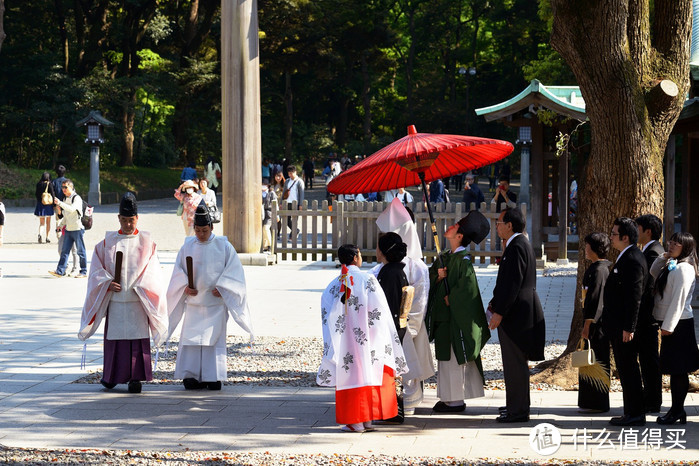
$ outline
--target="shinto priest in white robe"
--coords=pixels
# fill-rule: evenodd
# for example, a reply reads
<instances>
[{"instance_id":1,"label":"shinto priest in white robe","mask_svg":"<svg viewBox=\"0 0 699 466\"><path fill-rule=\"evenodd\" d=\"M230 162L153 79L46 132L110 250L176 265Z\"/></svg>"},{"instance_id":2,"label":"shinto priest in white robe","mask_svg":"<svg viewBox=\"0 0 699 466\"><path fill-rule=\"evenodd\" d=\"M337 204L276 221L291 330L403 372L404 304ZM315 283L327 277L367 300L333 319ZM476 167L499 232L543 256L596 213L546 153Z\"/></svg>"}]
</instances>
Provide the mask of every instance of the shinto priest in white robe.
<instances>
[{"instance_id":1,"label":"shinto priest in white robe","mask_svg":"<svg viewBox=\"0 0 699 466\"><path fill-rule=\"evenodd\" d=\"M84 341L94 334L103 318L107 317L105 336L104 380L111 383L125 383L131 380L151 380L150 347L143 347L143 355L146 360L147 367L133 369L132 354L121 346L115 346L115 355L109 355L107 341L147 340L150 336L156 346L164 342L167 336L167 306L165 298L165 289L155 245L149 233L136 230L135 234L127 235L116 232L107 232L104 240L96 244L91 262L86 297L82 312L80 329L78 335L79 339ZM123 255L121 278L122 292L115 292L108 290L115 276L115 260L117 251L121 251ZM145 374L134 374L123 376L124 371L128 372L127 366L138 372L145 368ZM126 377L130 380L117 380L112 378L112 373L120 372L119 378Z\"/></svg>"},{"instance_id":2,"label":"shinto priest in white robe","mask_svg":"<svg viewBox=\"0 0 699 466\"><path fill-rule=\"evenodd\" d=\"M238 325L252 336L252 326L248 306L244 270L236 251L225 236L217 236L212 232L207 242L201 242L195 237L187 237L176 258L175 265L167 293L169 313L169 326L168 337L172 335L179 323L183 320L180 336L175 373L175 379L193 378L201 382L227 381L226 337L227 333L227 321L229 313ZM188 284L186 264L186 256L191 256L193 264L194 287L199 293L195 296L187 296L184 291ZM212 294L213 288L217 288L222 297L217 297Z\"/></svg>"},{"instance_id":3,"label":"shinto priest in white robe","mask_svg":"<svg viewBox=\"0 0 699 466\"><path fill-rule=\"evenodd\" d=\"M392 202L376 220L378 228L384 233L393 232L397 233L408 247L406 256L402 261L405 265L404 270L409 284L414 287L414 297L409 315L408 326L408 333L412 338L403 338L403 347L409 371L403 376L404 396L404 408L416 408L423 399L423 391L420 382L429 378L435 374L435 370L428 335L424 323L424 319L427 308L430 284L429 269L422 259L422 250L415 225L403 204L398 198L394 198ZM372 269L371 273L377 276L384 264L379 264Z\"/></svg>"},{"instance_id":4,"label":"shinto priest in white robe","mask_svg":"<svg viewBox=\"0 0 699 466\"><path fill-rule=\"evenodd\" d=\"M374 417L376 412L371 413L371 407L341 406L340 392L373 387L381 387L384 382L385 368L389 368L394 375L404 374L407 370L404 354L383 290L374 276L360 271L358 267L352 265L347 268L346 281L343 275L333 280L322 294L321 304L322 329L324 342L322 359L317 375L317 383L321 386L336 387L336 416L338 423L347 424L391 417L397 415L397 408L394 385L392 402L386 403L387 409L393 409L392 413L379 417ZM352 289L344 305L341 300L345 282ZM357 413L367 407L369 412Z\"/></svg>"}]
</instances>

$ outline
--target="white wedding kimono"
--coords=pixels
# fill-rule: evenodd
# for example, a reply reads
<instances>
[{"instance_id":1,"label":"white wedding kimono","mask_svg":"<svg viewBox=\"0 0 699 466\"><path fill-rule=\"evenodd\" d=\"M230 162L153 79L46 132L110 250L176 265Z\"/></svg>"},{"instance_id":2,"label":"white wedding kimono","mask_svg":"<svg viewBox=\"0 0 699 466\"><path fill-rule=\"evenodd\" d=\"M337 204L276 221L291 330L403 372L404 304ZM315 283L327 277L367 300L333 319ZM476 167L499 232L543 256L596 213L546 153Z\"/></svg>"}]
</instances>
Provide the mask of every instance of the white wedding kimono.
<instances>
[{"instance_id":1,"label":"white wedding kimono","mask_svg":"<svg viewBox=\"0 0 699 466\"><path fill-rule=\"evenodd\" d=\"M415 225L401 201L395 198L376 220L377 225L383 233L394 232L400 235L403 242L408 246L407 255L402 261L405 265L404 270L409 284L415 288L413 301L408 320L408 332L413 339L404 338L403 343L407 364L410 369L408 373L403 376L404 396L404 408L416 408L423 399L424 394L420 382L429 378L435 374L434 363L424 320L428 302L430 284L428 267L422 260L422 250ZM377 277L383 265L379 264L370 271Z\"/></svg>"},{"instance_id":2,"label":"white wedding kimono","mask_svg":"<svg viewBox=\"0 0 699 466\"><path fill-rule=\"evenodd\" d=\"M95 333L105 315L108 315L108 331L105 337L110 340L133 340L152 337L153 343L158 345L165 341L167 334L167 307L160 265L156 251L156 246L149 233L140 231L132 235L124 235L114 231L107 232L103 241L98 243L95 247L91 263L86 296L82 312L80 329L78 335L79 339L84 341ZM121 251L123 255L121 278L122 291L117 293L108 290L115 276L115 259L117 251Z\"/></svg>"},{"instance_id":3,"label":"white wedding kimono","mask_svg":"<svg viewBox=\"0 0 699 466\"><path fill-rule=\"evenodd\" d=\"M201 382L227 381L226 328L229 313L240 327L252 335L252 327L247 301L245 277L242 265L234 248L225 236L217 236L212 233L207 242L201 242L195 237L187 237L177 256L172 276L167 292L170 324L168 334L168 339L183 318L174 377L180 379L193 378ZM198 292L197 296L189 296L183 293L188 284L186 264L186 256L192 256L194 287ZM216 288L222 297L215 297L212 292Z\"/></svg>"},{"instance_id":4,"label":"white wedding kimono","mask_svg":"<svg viewBox=\"0 0 699 466\"><path fill-rule=\"evenodd\" d=\"M333 387L340 390L372 386L377 387L382 385L384 365L394 370L396 376L404 374L407 370L404 354L383 290L374 276L360 271L357 266L348 266L348 282L352 292L344 305L341 301L343 282L336 277L328 286L321 297L321 311L324 346L322 359L317 375L317 385Z\"/></svg>"}]
</instances>

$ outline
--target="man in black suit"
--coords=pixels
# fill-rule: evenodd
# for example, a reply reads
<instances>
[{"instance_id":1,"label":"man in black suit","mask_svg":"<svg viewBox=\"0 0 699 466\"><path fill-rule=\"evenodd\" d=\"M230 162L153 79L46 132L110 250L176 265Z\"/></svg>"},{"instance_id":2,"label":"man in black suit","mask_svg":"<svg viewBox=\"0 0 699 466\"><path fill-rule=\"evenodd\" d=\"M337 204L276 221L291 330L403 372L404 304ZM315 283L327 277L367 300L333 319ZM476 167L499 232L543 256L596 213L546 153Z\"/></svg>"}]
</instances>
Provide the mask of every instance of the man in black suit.
<instances>
[{"instance_id":1,"label":"man in black suit","mask_svg":"<svg viewBox=\"0 0 699 466\"><path fill-rule=\"evenodd\" d=\"M654 283L654 277L649 273L646 280L644 292L642 297L635 337L637 345L643 385L645 412L650 413L655 413L660 411L662 399L662 376L660 368L659 349L659 340L658 335L659 327L652 315L654 304L654 297L653 293ZM658 256L665 252L659 241L662 234L662 222L658 217L652 214L639 216L636 220L639 235L638 242L645 258L648 270Z\"/></svg>"},{"instance_id":2,"label":"man in black suit","mask_svg":"<svg viewBox=\"0 0 699 466\"><path fill-rule=\"evenodd\" d=\"M638 349L635 335L640 308L648 271L645 258L636 245L638 238L638 230L635 221L626 217L620 217L615 220L610 236L612 247L620 252L605 285L603 300L602 327L610 340L623 392L624 415L612 418L609 424L623 426L645 426L645 411L642 382L638 360Z\"/></svg>"},{"instance_id":3,"label":"man in black suit","mask_svg":"<svg viewBox=\"0 0 699 466\"><path fill-rule=\"evenodd\" d=\"M496 225L498 234L506 243L489 309L492 314L488 325L491 330L497 328L500 342L506 391L506 404L496 421L505 423L529 421L530 395L528 360L544 360L545 324L542 306L536 291L536 261L533 249L523 233L526 225L525 217L520 209L506 208L500 215Z\"/></svg>"}]
</instances>

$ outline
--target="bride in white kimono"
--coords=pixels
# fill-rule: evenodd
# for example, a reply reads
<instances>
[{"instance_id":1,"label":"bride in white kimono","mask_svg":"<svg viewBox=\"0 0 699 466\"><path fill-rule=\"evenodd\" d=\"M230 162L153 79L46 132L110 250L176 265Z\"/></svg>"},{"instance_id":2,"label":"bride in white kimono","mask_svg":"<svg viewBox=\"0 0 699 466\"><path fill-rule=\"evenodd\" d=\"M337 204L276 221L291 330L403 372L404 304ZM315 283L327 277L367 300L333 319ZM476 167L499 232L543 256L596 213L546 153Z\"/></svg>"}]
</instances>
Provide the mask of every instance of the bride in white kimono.
<instances>
[{"instance_id":1,"label":"bride in white kimono","mask_svg":"<svg viewBox=\"0 0 699 466\"><path fill-rule=\"evenodd\" d=\"M227 380L227 367L226 332L228 313L237 324L252 336L252 326L247 302L246 285L243 268L235 250L226 237L213 235L213 226L207 209L201 205L197 209L194 221L195 237L187 237L177 256L167 294L169 315L169 337L183 318L174 378L181 378L186 389L207 388L211 390L221 390L222 382ZM189 288L186 261L187 257L192 257L193 287Z\"/></svg>"}]
</instances>

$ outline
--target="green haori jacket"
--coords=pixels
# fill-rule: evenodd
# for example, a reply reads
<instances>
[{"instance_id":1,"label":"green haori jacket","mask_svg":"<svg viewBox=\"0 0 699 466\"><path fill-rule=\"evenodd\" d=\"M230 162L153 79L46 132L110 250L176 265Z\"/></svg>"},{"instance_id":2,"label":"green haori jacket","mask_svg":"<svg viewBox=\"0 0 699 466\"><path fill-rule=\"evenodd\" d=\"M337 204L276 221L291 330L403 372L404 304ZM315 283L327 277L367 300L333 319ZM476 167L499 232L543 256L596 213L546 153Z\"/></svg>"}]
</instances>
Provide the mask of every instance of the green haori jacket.
<instances>
[{"instance_id":1,"label":"green haori jacket","mask_svg":"<svg viewBox=\"0 0 699 466\"><path fill-rule=\"evenodd\" d=\"M439 262L435 261L430 269L430 296L426 320L430 341L434 341L437 360L448 361L451 356L449 347L453 348L458 364L463 364L467 361L474 361L483 375L480 357L480 352L490 337L488 326L475 272L471 262L467 257L468 251L464 250L456 253L448 251L443 252L442 257L447 270L447 281L450 289L449 298L450 306L445 305L444 297L446 293L444 283L437 283Z\"/></svg>"}]
</instances>

